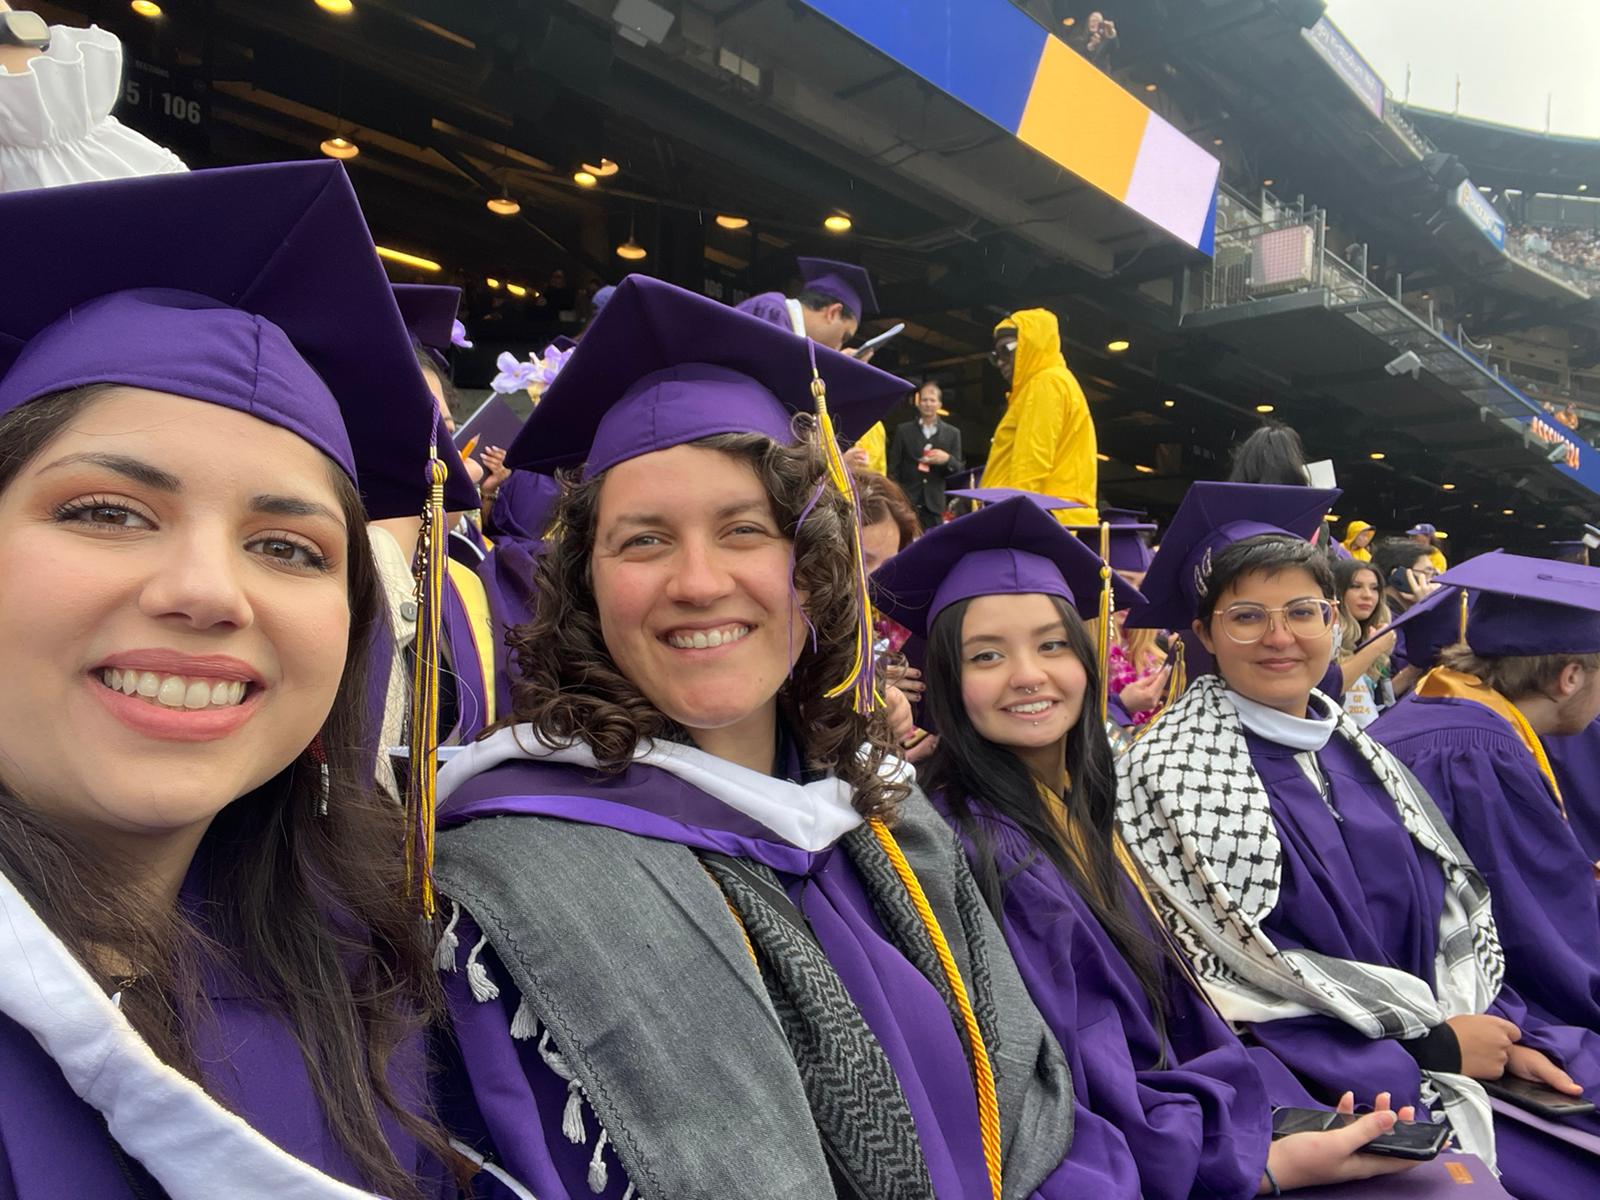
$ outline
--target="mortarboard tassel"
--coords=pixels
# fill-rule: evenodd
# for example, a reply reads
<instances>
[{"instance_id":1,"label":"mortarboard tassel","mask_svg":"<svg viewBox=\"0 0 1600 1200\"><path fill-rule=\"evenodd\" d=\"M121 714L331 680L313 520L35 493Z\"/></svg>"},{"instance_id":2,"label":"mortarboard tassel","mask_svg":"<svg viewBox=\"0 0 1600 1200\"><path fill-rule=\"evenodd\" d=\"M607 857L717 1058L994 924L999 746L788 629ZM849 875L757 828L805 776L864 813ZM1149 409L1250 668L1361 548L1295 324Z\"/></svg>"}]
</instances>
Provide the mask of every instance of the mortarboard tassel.
<instances>
[{"instance_id":1,"label":"mortarboard tassel","mask_svg":"<svg viewBox=\"0 0 1600 1200\"><path fill-rule=\"evenodd\" d=\"M1102 521L1100 533L1100 576L1102 585L1098 611L1097 645L1096 649L1099 674L1099 715L1102 726L1109 719L1109 686L1110 682L1109 655L1111 640L1112 598L1113 594L1112 573L1109 564L1110 534L1110 523Z\"/></svg>"},{"instance_id":2,"label":"mortarboard tassel","mask_svg":"<svg viewBox=\"0 0 1600 1200\"><path fill-rule=\"evenodd\" d=\"M825 694L829 699L852 691L855 711L864 714L874 711L883 701L876 685L872 640L873 618L865 562L861 544L861 519L859 501L853 478L843 458L827 406L825 384L816 366L815 343L807 339L813 377L811 387L829 482L850 501L851 513L849 537L854 570L856 621L854 662L847 676Z\"/></svg>"},{"instance_id":3,"label":"mortarboard tassel","mask_svg":"<svg viewBox=\"0 0 1600 1200\"><path fill-rule=\"evenodd\" d=\"M1469 595L1467 589L1462 588L1460 594L1459 621L1459 636L1458 641L1465 642L1467 639L1469 615Z\"/></svg>"},{"instance_id":4,"label":"mortarboard tassel","mask_svg":"<svg viewBox=\"0 0 1600 1200\"><path fill-rule=\"evenodd\" d=\"M429 491L417 548L416 573L417 628L414 649L411 719L408 740L409 752L407 877L408 893L418 896L423 916L431 920L436 907L431 874L434 850L441 643L442 597L447 555L444 504L445 465L432 450L429 463Z\"/></svg>"}]
</instances>

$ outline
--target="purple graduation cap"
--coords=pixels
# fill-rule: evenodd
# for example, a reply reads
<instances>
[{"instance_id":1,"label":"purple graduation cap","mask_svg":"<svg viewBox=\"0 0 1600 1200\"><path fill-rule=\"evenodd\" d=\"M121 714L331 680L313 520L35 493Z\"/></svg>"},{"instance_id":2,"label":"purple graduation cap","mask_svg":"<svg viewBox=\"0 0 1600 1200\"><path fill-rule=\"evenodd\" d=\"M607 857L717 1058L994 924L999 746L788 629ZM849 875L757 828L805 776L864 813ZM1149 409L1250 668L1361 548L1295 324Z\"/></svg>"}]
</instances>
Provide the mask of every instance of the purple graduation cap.
<instances>
[{"instance_id":1,"label":"purple graduation cap","mask_svg":"<svg viewBox=\"0 0 1600 1200\"><path fill-rule=\"evenodd\" d=\"M1084 507L1078 502L1064 499L1048 494L1008 487L946 489L946 494L971 500L987 506L1000 503L1006 500L1019 497L1026 498L1047 511L1053 511Z\"/></svg>"},{"instance_id":2,"label":"purple graduation cap","mask_svg":"<svg viewBox=\"0 0 1600 1200\"><path fill-rule=\"evenodd\" d=\"M1141 510L1101 506L1098 510L1103 522L1109 526L1108 561L1115 571L1139 574L1147 572L1153 559L1153 553L1144 535L1158 530L1157 524L1145 520L1146 514ZM1086 538L1091 546L1099 546L1099 526L1074 526L1069 530L1081 538Z\"/></svg>"},{"instance_id":3,"label":"purple graduation cap","mask_svg":"<svg viewBox=\"0 0 1600 1200\"><path fill-rule=\"evenodd\" d=\"M461 288L443 285L393 284L392 289L407 330L416 344L422 348L442 371L448 374L450 369L448 355L453 342L453 330L462 295Z\"/></svg>"},{"instance_id":4,"label":"purple graduation cap","mask_svg":"<svg viewBox=\"0 0 1600 1200\"><path fill-rule=\"evenodd\" d=\"M861 267L840 261L799 256L796 260L805 288L839 300L859 319L876 313L878 309L869 274Z\"/></svg>"},{"instance_id":5,"label":"purple graduation cap","mask_svg":"<svg viewBox=\"0 0 1600 1200\"><path fill-rule=\"evenodd\" d=\"M1466 588L1475 596L1468 623L1466 641L1476 655L1487 658L1556 654L1569 655L1600 653L1600 568L1502 553L1483 555L1453 567L1438 577L1437 583Z\"/></svg>"},{"instance_id":6,"label":"purple graduation cap","mask_svg":"<svg viewBox=\"0 0 1600 1200\"><path fill-rule=\"evenodd\" d=\"M1102 560L1035 503L1021 495L988 506L975 513L937 527L882 564L871 578L878 610L923 638L941 611L959 601L985 595L1037 593L1063 598L1087 619L1099 616ZM1143 601L1139 592L1113 573L1113 609L1123 609Z\"/></svg>"},{"instance_id":7,"label":"purple graduation cap","mask_svg":"<svg viewBox=\"0 0 1600 1200\"><path fill-rule=\"evenodd\" d=\"M1461 609L1463 590L1457 587L1443 586L1416 603L1389 624L1385 630L1366 639L1356 647L1358 651L1392 631L1398 636L1390 659L1402 666L1409 665L1425 671L1432 668L1444 648L1461 640Z\"/></svg>"},{"instance_id":8,"label":"purple graduation cap","mask_svg":"<svg viewBox=\"0 0 1600 1200\"><path fill-rule=\"evenodd\" d=\"M1192 485L1164 535L1161 546L1151 561L1142 587L1147 603L1128 614L1126 627L1187 631L1199 612L1204 579L1213 556L1233 543L1262 534L1281 534L1307 540L1319 528L1341 491L1296 486L1201 481Z\"/></svg>"},{"instance_id":9,"label":"purple graduation cap","mask_svg":"<svg viewBox=\"0 0 1600 1200\"><path fill-rule=\"evenodd\" d=\"M852 442L907 394L910 383L710 299L647 276L627 276L589 329L508 450L506 466L547 473L583 463L585 479L640 455L723 433L758 433L785 444L794 442L793 417L816 407L811 391L813 351L839 437Z\"/></svg>"},{"instance_id":10,"label":"purple graduation cap","mask_svg":"<svg viewBox=\"0 0 1600 1200\"><path fill-rule=\"evenodd\" d=\"M62 390L102 383L152 389L232 408L293 432L326 454L358 485L370 518L409 516L421 512L427 496L429 446L450 447L350 183L337 162L307 161L199 171L0 194L0 221L27 235L14 239L6 261L18 284L0 291L0 414ZM448 472L445 503L454 508L476 507L476 493L457 454L440 453Z\"/></svg>"}]
</instances>

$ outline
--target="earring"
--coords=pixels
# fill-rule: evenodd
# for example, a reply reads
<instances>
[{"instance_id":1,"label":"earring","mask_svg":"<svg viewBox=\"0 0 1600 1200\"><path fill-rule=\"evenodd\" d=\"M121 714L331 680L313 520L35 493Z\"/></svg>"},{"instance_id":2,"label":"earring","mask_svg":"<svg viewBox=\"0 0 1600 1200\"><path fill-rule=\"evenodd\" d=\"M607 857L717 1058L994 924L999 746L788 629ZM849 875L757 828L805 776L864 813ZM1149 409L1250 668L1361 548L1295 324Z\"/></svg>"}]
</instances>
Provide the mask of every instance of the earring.
<instances>
[{"instance_id":1,"label":"earring","mask_svg":"<svg viewBox=\"0 0 1600 1200\"><path fill-rule=\"evenodd\" d=\"M316 764L319 775L319 788L318 813L319 817L326 817L329 809L330 779L327 757L319 731L307 748L306 755Z\"/></svg>"}]
</instances>

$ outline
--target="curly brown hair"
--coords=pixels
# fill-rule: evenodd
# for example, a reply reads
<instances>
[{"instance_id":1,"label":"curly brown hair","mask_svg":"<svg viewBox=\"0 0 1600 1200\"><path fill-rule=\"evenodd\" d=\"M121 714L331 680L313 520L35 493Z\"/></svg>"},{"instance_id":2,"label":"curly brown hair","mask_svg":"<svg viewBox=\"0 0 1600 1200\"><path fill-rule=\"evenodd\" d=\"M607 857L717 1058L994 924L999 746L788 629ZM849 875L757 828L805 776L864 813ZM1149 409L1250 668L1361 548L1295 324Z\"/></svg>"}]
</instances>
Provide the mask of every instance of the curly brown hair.
<instances>
[{"instance_id":1,"label":"curly brown hair","mask_svg":"<svg viewBox=\"0 0 1600 1200\"><path fill-rule=\"evenodd\" d=\"M848 694L828 699L826 693L848 673L855 656L856 624L851 502L826 483L824 459L813 427L805 423L799 445L785 446L759 434L720 434L689 443L746 462L764 486L778 524L792 544L793 586L806 599L805 613L814 632L778 695L780 709L809 766L832 771L853 788L855 808L865 816L888 816L909 790L881 773L894 745L884 713L858 714ZM590 746L603 770L622 771L642 740L690 742L689 732L655 708L614 663L603 639L592 582L591 561L604 473L586 482L566 473L554 524L535 574L535 618L507 635L521 675L512 684L512 713L502 724L529 723L541 741L558 745L580 740Z\"/></svg>"}]
</instances>

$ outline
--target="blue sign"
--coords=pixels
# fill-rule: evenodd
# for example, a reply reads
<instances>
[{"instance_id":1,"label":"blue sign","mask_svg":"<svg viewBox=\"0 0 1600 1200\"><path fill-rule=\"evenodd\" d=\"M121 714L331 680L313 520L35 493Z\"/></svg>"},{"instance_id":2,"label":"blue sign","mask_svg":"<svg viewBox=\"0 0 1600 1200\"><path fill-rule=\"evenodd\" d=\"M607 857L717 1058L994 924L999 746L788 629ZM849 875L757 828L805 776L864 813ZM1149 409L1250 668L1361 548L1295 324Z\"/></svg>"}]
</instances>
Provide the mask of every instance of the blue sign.
<instances>
[{"instance_id":1,"label":"blue sign","mask_svg":"<svg viewBox=\"0 0 1600 1200\"><path fill-rule=\"evenodd\" d=\"M1505 250L1506 223L1492 204L1468 178L1459 184L1452 198L1454 207L1485 235L1498 250Z\"/></svg>"},{"instance_id":2,"label":"blue sign","mask_svg":"<svg viewBox=\"0 0 1600 1200\"><path fill-rule=\"evenodd\" d=\"M1385 86L1381 77L1362 57L1325 15L1302 33L1313 49L1347 85L1379 121L1383 120L1385 112Z\"/></svg>"}]
</instances>

